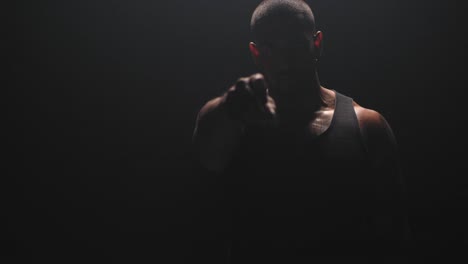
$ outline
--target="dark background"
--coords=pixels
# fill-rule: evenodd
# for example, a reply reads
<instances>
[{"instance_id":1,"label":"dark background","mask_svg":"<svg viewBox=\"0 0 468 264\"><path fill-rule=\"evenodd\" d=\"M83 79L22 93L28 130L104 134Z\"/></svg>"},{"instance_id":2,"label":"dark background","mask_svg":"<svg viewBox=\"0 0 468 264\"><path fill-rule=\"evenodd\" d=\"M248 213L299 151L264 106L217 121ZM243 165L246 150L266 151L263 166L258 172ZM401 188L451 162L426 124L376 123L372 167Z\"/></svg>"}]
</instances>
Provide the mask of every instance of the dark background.
<instances>
[{"instance_id":1,"label":"dark background","mask_svg":"<svg viewBox=\"0 0 468 264\"><path fill-rule=\"evenodd\" d=\"M256 72L248 50L250 15L259 1L219 1L211 0L189 1L83 1L43 1L15 2L13 9L4 9L13 19L7 23L5 58L8 65L5 77L7 116L5 124L7 153L2 218L6 220L3 238L7 243L1 258L26 263L44 260L49 263L132 262L181 263L190 254L194 238L206 239L195 224L216 199L210 196L208 180L194 177L189 165L189 147L197 111L209 99L220 94L238 78ZM416 243L415 251L423 260L438 256L454 256L466 246L466 172L463 86L457 82L463 79L464 69L455 65L465 63L464 33L456 5L446 1L406 1L402 0L376 1L317 0L309 1L316 15L318 29L324 32L324 53L319 71L322 84L352 97L361 105L381 112L392 126L400 146L401 158L408 185L410 216Z\"/></svg>"}]
</instances>

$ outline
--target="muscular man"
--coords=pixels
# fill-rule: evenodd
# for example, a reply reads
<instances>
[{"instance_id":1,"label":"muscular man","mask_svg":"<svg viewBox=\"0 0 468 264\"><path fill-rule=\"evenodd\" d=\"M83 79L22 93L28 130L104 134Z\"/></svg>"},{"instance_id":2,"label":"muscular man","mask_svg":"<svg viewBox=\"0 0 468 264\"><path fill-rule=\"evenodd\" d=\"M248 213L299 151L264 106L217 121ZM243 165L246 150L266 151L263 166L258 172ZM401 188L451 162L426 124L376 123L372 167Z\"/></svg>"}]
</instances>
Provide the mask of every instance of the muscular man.
<instances>
[{"instance_id":1,"label":"muscular man","mask_svg":"<svg viewBox=\"0 0 468 264\"><path fill-rule=\"evenodd\" d=\"M323 261L343 257L358 257L360 261L371 258L373 263L405 255L404 247L408 232L403 200L403 184L399 170L396 142L391 127L379 112L361 106L352 99L336 90L323 87L320 83L317 68L322 48L323 33L316 30L313 12L307 3L300 0L265 0L258 5L250 19L254 42L249 43L250 52L261 73L241 78L222 95L207 102L199 111L193 138L198 161L206 170L214 173L223 180L226 200L225 207L229 209L225 232L228 245L227 253L230 263L311 263L314 259Z\"/></svg>"}]
</instances>

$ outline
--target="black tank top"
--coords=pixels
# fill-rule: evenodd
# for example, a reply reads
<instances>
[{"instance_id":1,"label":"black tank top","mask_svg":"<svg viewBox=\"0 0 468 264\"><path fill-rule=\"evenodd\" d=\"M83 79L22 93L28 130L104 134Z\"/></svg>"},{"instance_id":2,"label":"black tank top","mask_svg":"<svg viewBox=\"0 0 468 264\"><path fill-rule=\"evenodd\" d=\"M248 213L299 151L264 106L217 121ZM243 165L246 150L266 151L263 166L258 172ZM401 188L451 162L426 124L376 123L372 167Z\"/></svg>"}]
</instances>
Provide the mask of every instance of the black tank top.
<instances>
[{"instance_id":1,"label":"black tank top","mask_svg":"<svg viewBox=\"0 0 468 264\"><path fill-rule=\"evenodd\" d=\"M308 261L318 256L335 255L354 255L372 241L372 231L368 221L373 185L367 154L353 105L352 99L335 91L336 95L335 108L329 128L318 136L312 137L305 134L286 135L273 129L247 127L242 141L241 146L227 170L225 190L228 213L227 232L231 245L229 251L229 263L293 263L301 260Z\"/></svg>"}]
</instances>

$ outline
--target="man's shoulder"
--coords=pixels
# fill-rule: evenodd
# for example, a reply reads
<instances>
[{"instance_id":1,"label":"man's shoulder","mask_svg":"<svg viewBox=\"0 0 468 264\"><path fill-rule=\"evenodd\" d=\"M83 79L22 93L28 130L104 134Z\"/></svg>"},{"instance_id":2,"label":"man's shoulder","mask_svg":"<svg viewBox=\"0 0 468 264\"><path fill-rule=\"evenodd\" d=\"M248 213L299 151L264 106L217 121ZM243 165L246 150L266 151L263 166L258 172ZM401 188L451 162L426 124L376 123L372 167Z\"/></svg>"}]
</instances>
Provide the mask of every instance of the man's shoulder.
<instances>
[{"instance_id":1,"label":"man's shoulder","mask_svg":"<svg viewBox=\"0 0 468 264\"><path fill-rule=\"evenodd\" d=\"M353 100L352 103L361 129L375 129L384 128L388 125L385 119L382 114L377 111L373 109L367 108L362 106ZM329 102L328 105L332 106L335 104L336 96L336 91L331 90L323 87L323 94L327 101ZM348 97L347 95L342 94L343 96ZM335 110L334 108L333 106L333 110Z\"/></svg>"},{"instance_id":2,"label":"man's shoulder","mask_svg":"<svg viewBox=\"0 0 468 264\"><path fill-rule=\"evenodd\" d=\"M221 105L223 101L223 97L222 96L218 96L218 97L213 98L204 103L204 104L200 109L198 115L200 117L202 117L208 114L214 110L219 108Z\"/></svg>"},{"instance_id":3,"label":"man's shoulder","mask_svg":"<svg viewBox=\"0 0 468 264\"><path fill-rule=\"evenodd\" d=\"M359 124L361 132L368 146L374 145L375 147L382 146L382 144L395 146L396 142L394 136L393 131L390 125L382 114L376 110L364 107L353 101L353 104Z\"/></svg>"},{"instance_id":4,"label":"man's shoulder","mask_svg":"<svg viewBox=\"0 0 468 264\"><path fill-rule=\"evenodd\" d=\"M381 113L376 110L364 107L353 101L353 105L360 127L364 129L379 129L386 128L388 125L384 117Z\"/></svg>"}]
</instances>

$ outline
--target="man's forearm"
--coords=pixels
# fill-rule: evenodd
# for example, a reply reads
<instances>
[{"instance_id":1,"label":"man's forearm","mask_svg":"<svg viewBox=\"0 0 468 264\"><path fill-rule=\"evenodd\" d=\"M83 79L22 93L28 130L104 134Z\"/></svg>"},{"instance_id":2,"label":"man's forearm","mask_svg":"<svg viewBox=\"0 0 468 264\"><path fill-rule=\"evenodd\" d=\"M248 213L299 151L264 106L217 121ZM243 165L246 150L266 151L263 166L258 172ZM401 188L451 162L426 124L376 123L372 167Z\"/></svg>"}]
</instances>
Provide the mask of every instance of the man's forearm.
<instances>
[{"instance_id":1,"label":"man's forearm","mask_svg":"<svg viewBox=\"0 0 468 264\"><path fill-rule=\"evenodd\" d=\"M224 104L224 97L219 97L208 102L202 109L199 114L193 138L194 143L199 160L204 167L213 171L221 171L226 167L230 160L240 141L240 138L243 132L243 126L241 122L229 119Z\"/></svg>"}]
</instances>

